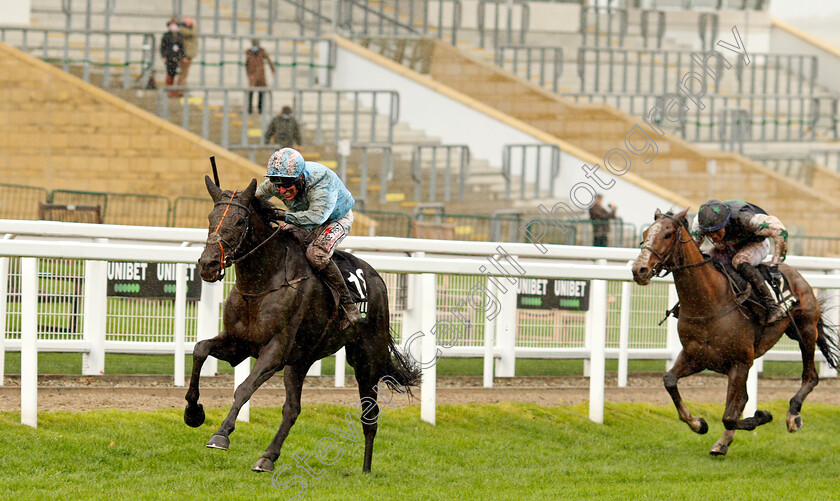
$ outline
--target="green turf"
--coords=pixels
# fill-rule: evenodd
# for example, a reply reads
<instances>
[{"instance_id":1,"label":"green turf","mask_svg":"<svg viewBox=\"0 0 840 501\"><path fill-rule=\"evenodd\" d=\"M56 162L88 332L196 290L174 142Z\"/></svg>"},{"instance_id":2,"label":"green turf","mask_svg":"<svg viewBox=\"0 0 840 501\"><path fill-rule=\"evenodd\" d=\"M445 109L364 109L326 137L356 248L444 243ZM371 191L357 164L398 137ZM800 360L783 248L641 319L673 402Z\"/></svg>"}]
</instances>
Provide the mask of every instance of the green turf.
<instances>
[{"instance_id":1,"label":"green turf","mask_svg":"<svg viewBox=\"0 0 840 501\"><path fill-rule=\"evenodd\" d=\"M251 423L238 423L229 452L205 449L204 444L223 418L223 409L208 409L208 422L196 430L183 425L180 409L151 412L110 411L41 413L37 430L20 425L17 413L0 413L3 474L0 478L0 497L8 499L289 499L300 491L295 476L307 480L305 499L404 499L408 500L493 499L698 500L837 499L837 477L840 472L840 408L817 404L805 406L805 429L795 434L787 433L782 422L787 403L778 400L767 405L777 420L752 432L739 431L727 457L710 457L707 452L722 431L720 405L690 405L694 413L710 421L710 434L699 436L678 420L672 407L637 404L607 404L604 425L589 422L587 406L542 407L520 404L439 406L435 428L419 420L419 408L385 409L381 418L371 475L361 474L363 439L356 442L333 435L332 427L350 431L343 417L351 408L331 405L305 406L276 465L292 467L276 476L248 471L276 431L282 412L277 408L251 409ZM326 437L334 438L342 454L329 466L316 458L316 443ZM316 479L295 466L294 455L305 458ZM352 419L353 430L361 437L360 425ZM289 488L281 493L271 482Z\"/></svg>"},{"instance_id":2,"label":"green turf","mask_svg":"<svg viewBox=\"0 0 840 501\"><path fill-rule=\"evenodd\" d=\"M173 355L150 355L106 354L105 374L150 374L167 375L173 372ZM583 360L517 359L516 364L516 376L583 376ZM81 374L82 355L78 353L55 353L45 352L39 354L39 374ZM483 358L441 358L437 365L437 374L441 376L483 376ZM763 376L797 377L801 375L801 362L765 362ZM629 360L629 372L665 372L665 362L661 360ZM5 374L20 374L20 352L10 352L5 355ZM334 375L335 357L328 357L322 360L322 375ZM227 362L218 362L218 373L232 373L233 369ZM606 372L617 372L617 360L607 359L606 364ZM192 366L192 356L185 356L185 373L189 374ZM346 375L354 374L352 367L346 365Z\"/></svg>"}]
</instances>

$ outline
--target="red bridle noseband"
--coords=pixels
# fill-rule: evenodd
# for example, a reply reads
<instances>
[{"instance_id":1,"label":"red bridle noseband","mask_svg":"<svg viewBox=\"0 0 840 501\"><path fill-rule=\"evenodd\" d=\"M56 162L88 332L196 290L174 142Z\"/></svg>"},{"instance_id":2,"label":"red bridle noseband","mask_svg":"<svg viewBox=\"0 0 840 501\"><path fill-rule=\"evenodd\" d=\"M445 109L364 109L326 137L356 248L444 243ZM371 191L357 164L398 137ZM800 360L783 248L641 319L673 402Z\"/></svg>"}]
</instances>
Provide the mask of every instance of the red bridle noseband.
<instances>
[{"instance_id":1,"label":"red bridle noseband","mask_svg":"<svg viewBox=\"0 0 840 501\"><path fill-rule=\"evenodd\" d=\"M651 247L646 245L642 242L639 247L643 250L648 250L660 260L652 266L653 276L659 277L663 270L666 272L664 276L672 272L705 264L711 261L711 257L705 259L699 262L685 265L673 261L674 254L679 247L680 255L679 262L683 262L682 253L682 244L692 241L691 237L687 240L682 240L680 236L683 225L681 221L668 214L662 214L662 216L672 220L677 224L677 238L673 238L671 246L665 252L661 254ZM669 261L673 262L672 266L666 267Z\"/></svg>"},{"instance_id":2,"label":"red bridle noseband","mask_svg":"<svg viewBox=\"0 0 840 501\"><path fill-rule=\"evenodd\" d=\"M238 190L234 190L229 200L220 200L214 205L227 205L221 219L216 228L208 237L207 244L218 244L220 249L220 262L221 268L220 275L220 279L224 277L224 270L236 260L233 257L246 238L250 225L242 232L236 244L232 246L218 233L232 205L243 209L249 214L251 210L247 206L233 200ZM229 253L225 253L225 245L230 249Z\"/></svg>"}]
</instances>

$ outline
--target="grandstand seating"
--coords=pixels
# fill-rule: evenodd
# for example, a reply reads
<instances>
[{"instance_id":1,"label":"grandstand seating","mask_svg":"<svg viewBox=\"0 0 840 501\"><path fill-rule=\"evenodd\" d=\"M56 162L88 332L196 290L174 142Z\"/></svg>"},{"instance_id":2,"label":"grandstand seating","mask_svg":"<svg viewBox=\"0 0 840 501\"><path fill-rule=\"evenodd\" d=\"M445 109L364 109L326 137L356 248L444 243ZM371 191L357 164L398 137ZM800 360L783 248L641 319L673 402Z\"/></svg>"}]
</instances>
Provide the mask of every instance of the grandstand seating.
<instances>
[{"instance_id":1,"label":"grandstand seating","mask_svg":"<svg viewBox=\"0 0 840 501\"><path fill-rule=\"evenodd\" d=\"M306 154L340 170L335 138L356 139L359 131L371 131L372 136L355 142L346 169L348 181L369 210L407 211L421 202L440 201L448 188L447 212L483 213L510 208L522 211L530 204L506 201L504 166L483 164L470 155L464 202L454 195L460 174L450 155L412 162L424 145L444 151L447 138L430 137L397 121L392 114L361 105L350 93L330 91L332 40L316 38L329 32L332 2L284 0L266 3L221 2L219 11L186 2L174 4L185 15L197 14L202 41L201 61L192 69L187 99L170 101L163 93L141 92L146 64L159 69L141 39L120 43L98 40L95 31L129 30L159 34L173 4L157 1L116 10L113 15L76 13L67 17L56 0L33 0L34 25L66 30L64 35L45 32L11 42L56 63L193 132L261 164L271 151L259 146L259 133L270 116L248 116L243 109L245 91L240 56L253 32L273 50L281 76L272 83L272 111L292 102L305 127ZM694 3L707 11L694 12L660 1L650 5L660 10L636 9L634 2L614 2L609 9L519 1L512 3L487 0L452 2L354 0L347 3L338 27L362 45L428 74L444 84L600 158L612 147L623 143L623 136L687 68L690 51L709 46L721 36L717 28L727 2ZM794 229L814 235L835 235L838 223L829 216L839 209L834 195L840 184L840 175L820 164L815 150L831 150L829 141L836 139L836 95L816 82L814 58L755 53L750 70L727 73L706 96L709 106L677 127L667 128L656 163L632 168L647 184L685 197L695 206L708 195L707 167L711 159L718 164L714 195L721 198L747 198L770 208ZM81 30L87 52L72 65L59 55L70 36L67 27ZM726 147L717 137L735 130L739 135L728 146L778 168L781 174L736 154L704 150L679 138L710 148ZM754 141L798 141L795 154L771 156ZM759 29L770 22L759 1L749 21ZM431 190L431 161L451 172ZM523 185L521 190L532 207L540 200L539 191ZM106 78L104 70L117 52L124 64ZM420 32L446 41L409 40L399 34ZM142 61L128 79L118 77L131 61ZM578 18L546 16L560 11L581 13ZM581 101L608 103L574 105L557 94ZM358 169L365 160L369 172L363 177ZM335 99L325 105L323 97L335 93ZM392 162L380 176L381 162ZM488 185L501 187L488 196ZM740 126L745 115L751 127ZM290 36L308 36L296 42Z\"/></svg>"}]
</instances>

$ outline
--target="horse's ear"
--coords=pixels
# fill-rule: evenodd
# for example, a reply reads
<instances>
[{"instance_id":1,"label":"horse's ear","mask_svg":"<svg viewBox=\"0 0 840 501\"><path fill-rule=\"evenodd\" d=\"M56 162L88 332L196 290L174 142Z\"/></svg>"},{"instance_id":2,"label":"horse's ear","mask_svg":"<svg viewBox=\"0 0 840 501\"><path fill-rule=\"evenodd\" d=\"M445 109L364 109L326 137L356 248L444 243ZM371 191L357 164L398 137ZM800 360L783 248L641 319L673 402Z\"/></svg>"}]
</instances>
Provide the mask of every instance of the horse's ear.
<instances>
[{"instance_id":1,"label":"horse's ear","mask_svg":"<svg viewBox=\"0 0 840 501\"><path fill-rule=\"evenodd\" d=\"M662 212L657 208L655 212L654 219L657 220L661 217L662 217Z\"/></svg>"},{"instance_id":2,"label":"horse's ear","mask_svg":"<svg viewBox=\"0 0 840 501\"><path fill-rule=\"evenodd\" d=\"M688 208L686 208L686 209L679 213L675 215L675 218L680 221L685 221L687 216L688 210Z\"/></svg>"},{"instance_id":3,"label":"horse's ear","mask_svg":"<svg viewBox=\"0 0 840 501\"><path fill-rule=\"evenodd\" d=\"M250 203L255 194L257 186L257 180L253 178L251 182L248 186L241 194L241 199L245 205L250 205Z\"/></svg>"},{"instance_id":4,"label":"horse's ear","mask_svg":"<svg viewBox=\"0 0 840 501\"><path fill-rule=\"evenodd\" d=\"M218 200L222 192L222 190L211 181L211 179L206 174L205 179L205 183L208 191L210 195L214 202Z\"/></svg>"}]
</instances>

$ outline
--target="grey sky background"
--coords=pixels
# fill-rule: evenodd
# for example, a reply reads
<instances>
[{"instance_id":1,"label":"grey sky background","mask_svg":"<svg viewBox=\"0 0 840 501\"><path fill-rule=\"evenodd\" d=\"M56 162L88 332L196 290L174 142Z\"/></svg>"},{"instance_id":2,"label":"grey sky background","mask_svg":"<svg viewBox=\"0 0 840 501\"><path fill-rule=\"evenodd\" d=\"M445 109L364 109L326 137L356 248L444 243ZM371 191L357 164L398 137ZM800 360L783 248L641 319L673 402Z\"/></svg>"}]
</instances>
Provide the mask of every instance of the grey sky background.
<instances>
[{"instance_id":1,"label":"grey sky background","mask_svg":"<svg viewBox=\"0 0 840 501\"><path fill-rule=\"evenodd\" d=\"M770 0L769 8L771 15L776 18L789 23L837 47L840 47L840 12L840 0Z\"/></svg>"}]
</instances>

